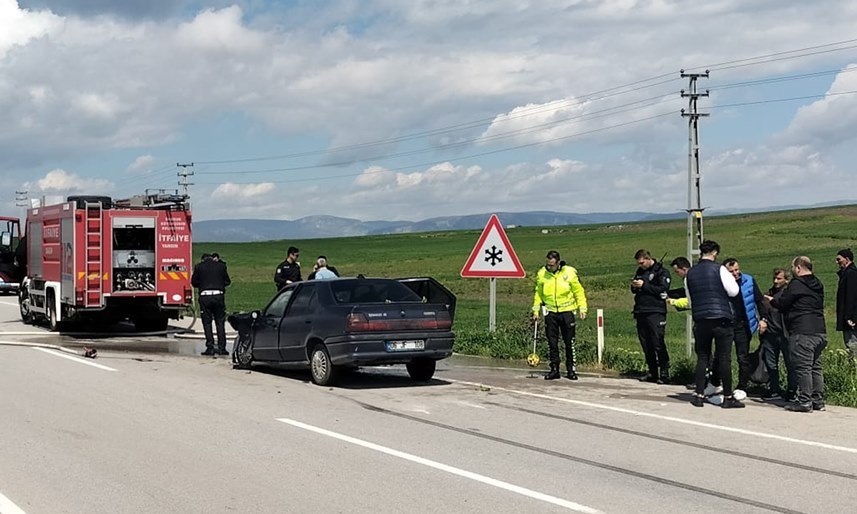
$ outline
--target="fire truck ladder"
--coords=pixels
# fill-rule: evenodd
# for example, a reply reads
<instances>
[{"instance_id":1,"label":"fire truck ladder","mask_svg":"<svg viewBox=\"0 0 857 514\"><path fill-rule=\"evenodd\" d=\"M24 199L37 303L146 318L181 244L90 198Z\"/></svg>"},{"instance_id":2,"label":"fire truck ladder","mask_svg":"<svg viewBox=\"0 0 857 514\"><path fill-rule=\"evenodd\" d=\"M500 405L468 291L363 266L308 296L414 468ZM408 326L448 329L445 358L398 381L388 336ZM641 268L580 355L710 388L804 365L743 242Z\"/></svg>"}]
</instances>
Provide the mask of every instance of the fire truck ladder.
<instances>
[{"instance_id":1,"label":"fire truck ladder","mask_svg":"<svg viewBox=\"0 0 857 514\"><path fill-rule=\"evenodd\" d=\"M85 202L85 232L86 258L85 269L86 273L84 303L84 307L103 307L102 280L102 204L98 202Z\"/></svg>"}]
</instances>

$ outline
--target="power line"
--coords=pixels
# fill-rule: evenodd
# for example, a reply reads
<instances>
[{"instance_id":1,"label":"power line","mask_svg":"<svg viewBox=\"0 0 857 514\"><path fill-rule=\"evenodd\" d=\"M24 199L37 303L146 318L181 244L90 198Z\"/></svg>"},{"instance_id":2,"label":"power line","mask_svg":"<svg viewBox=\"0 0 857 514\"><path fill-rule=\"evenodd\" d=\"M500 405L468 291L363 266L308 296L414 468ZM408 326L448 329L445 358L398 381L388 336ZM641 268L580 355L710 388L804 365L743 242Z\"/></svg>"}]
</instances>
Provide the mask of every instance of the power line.
<instances>
[{"instance_id":1,"label":"power line","mask_svg":"<svg viewBox=\"0 0 857 514\"><path fill-rule=\"evenodd\" d=\"M675 110L662 113L626 122L572 134L530 143L457 157L455 160L459 161L516 150L532 147L591 134L622 127L676 114ZM286 183L300 182L352 177L368 174L390 171L401 171L409 169L438 165L450 160L444 159L429 162L393 168L383 168L376 171L366 171L362 172L320 177L313 177L276 181L264 181L268 183L273 183L277 184ZM223 182L200 182L200 184L220 184ZM231 182L237 184L254 184L258 182L245 182L239 183Z\"/></svg>"},{"instance_id":2,"label":"power line","mask_svg":"<svg viewBox=\"0 0 857 514\"><path fill-rule=\"evenodd\" d=\"M605 99L610 97L629 93L674 81L674 78L651 84L646 83L672 76L676 72L670 72L643 79L586 94L572 100L520 109L513 115L497 120L495 116L434 129L422 131L391 138L324 149L270 156L221 160L195 161L200 164L219 165L307 157L317 155L327 155L340 152L362 149L391 144L473 128L488 122L502 122L556 109L566 103L570 106ZM686 68L688 71L698 69L722 70L748 66L752 66L789 59L793 59L856 48L857 44L838 48L829 47L857 42L856 38L834 42L711 64L703 67ZM597 98L591 98L597 95L603 95ZM812 52L806 52L810 50L819 50Z\"/></svg>"}]
</instances>

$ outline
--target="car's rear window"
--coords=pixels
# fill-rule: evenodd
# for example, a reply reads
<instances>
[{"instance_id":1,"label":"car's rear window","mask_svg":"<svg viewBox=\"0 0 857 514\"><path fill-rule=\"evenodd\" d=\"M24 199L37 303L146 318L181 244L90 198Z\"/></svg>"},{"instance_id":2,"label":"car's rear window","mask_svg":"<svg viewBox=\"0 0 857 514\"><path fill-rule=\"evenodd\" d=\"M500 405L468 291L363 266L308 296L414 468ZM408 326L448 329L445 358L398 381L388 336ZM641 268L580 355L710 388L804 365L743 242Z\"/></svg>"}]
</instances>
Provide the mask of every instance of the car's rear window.
<instances>
[{"instance_id":1,"label":"car's rear window","mask_svg":"<svg viewBox=\"0 0 857 514\"><path fill-rule=\"evenodd\" d=\"M421 298L406 286L394 280L376 279L357 279L353 280L338 280L330 283L335 301L341 304L376 303L407 302L421 302Z\"/></svg>"}]
</instances>

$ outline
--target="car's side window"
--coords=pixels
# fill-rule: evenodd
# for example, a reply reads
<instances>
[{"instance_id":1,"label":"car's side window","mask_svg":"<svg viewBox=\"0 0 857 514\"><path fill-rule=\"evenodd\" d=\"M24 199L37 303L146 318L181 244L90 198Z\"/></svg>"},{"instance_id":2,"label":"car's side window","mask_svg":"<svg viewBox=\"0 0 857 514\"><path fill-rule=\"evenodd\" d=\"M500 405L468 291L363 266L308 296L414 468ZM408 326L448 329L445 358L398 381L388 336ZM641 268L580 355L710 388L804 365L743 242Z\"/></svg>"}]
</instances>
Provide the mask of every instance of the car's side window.
<instances>
[{"instance_id":1,"label":"car's side window","mask_svg":"<svg viewBox=\"0 0 857 514\"><path fill-rule=\"evenodd\" d=\"M288 289L279 295L269 306L266 310L265 315L273 317L283 317L287 305L295 289Z\"/></svg>"},{"instance_id":2,"label":"car's side window","mask_svg":"<svg viewBox=\"0 0 857 514\"><path fill-rule=\"evenodd\" d=\"M293 301L288 311L288 316L303 315L313 311L316 303L316 287L313 285L305 284L300 289L295 296Z\"/></svg>"}]
</instances>

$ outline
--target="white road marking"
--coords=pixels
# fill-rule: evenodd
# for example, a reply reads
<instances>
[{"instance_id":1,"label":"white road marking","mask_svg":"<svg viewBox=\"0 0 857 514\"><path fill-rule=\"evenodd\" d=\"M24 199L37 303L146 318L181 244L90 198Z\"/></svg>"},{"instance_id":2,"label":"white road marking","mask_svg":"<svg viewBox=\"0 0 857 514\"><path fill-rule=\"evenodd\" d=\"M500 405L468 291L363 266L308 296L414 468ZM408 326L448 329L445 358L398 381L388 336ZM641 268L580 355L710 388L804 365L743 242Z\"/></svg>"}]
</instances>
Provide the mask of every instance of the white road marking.
<instances>
[{"instance_id":1,"label":"white road marking","mask_svg":"<svg viewBox=\"0 0 857 514\"><path fill-rule=\"evenodd\" d=\"M11 302L0 300L0 304L11 305L9 306L19 307L19 304L16 302Z\"/></svg>"},{"instance_id":2,"label":"white road marking","mask_svg":"<svg viewBox=\"0 0 857 514\"><path fill-rule=\"evenodd\" d=\"M110 371L117 371L116 369L93 362L83 358L76 357L59 352L54 350L43 348L33 348L33 349L47 353L83 364L98 368L103 370Z\"/></svg>"},{"instance_id":3,"label":"white road marking","mask_svg":"<svg viewBox=\"0 0 857 514\"><path fill-rule=\"evenodd\" d=\"M0 492L0 513L5 514L27 514L22 510L17 505L4 495Z\"/></svg>"},{"instance_id":4,"label":"white road marking","mask_svg":"<svg viewBox=\"0 0 857 514\"><path fill-rule=\"evenodd\" d=\"M579 405L600 409L679 423L740 434L776 440L848 453L857 454L857 448L834 445L815 441L794 438L773 434L691 420L645 412L619 407L606 405L585 401L558 397L537 393L512 389L481 383L457 380L444 377L443 380L457 384L480 387L486 387L496 391L503 391L515 394Z\"/></svg>"},{"instance_id":5,"label":"white road marking","mask_svg":"<svg viewBox=\"0 0 857 514\"><path fill-rule=\"evenodd\" d=\"M599 511L590 507L495 479L400 451L310 425L286 418L278 418L277 420L295 427L330 437L412 462L420 464L465 478L558 506L574 511L593 514L599 513Z\"/></svg>"}]
</instances>

